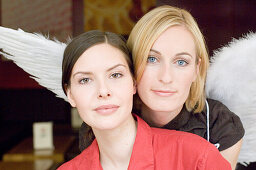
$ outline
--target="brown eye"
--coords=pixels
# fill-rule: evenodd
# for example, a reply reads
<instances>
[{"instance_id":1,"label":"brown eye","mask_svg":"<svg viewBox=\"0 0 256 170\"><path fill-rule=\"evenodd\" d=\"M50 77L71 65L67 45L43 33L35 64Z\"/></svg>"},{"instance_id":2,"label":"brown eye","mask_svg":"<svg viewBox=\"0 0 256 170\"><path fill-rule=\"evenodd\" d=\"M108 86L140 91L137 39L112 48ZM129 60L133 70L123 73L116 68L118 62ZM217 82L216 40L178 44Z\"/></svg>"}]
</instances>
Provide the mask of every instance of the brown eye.
<instances>
[{"instance_id":1,"label":"brown eye","mask_svg":"<svg viewBox=\"0 0 256 170\"><path fill-rule=\"evenodd\" d=\"M119 78L123 76L121 73L115 73L111 74L110 78Z\"/></svg>"},{"instance_id":2,"label":"brown eye","mask_svg":"<svg viewBox=\"0 0 256 170\"><path fill-rule=\"evenodd\" d=\"M86 84L90 82L92 80L89 78L84 78L80 80L79 83L82 84Z\"/></svg>"}]
</instances>

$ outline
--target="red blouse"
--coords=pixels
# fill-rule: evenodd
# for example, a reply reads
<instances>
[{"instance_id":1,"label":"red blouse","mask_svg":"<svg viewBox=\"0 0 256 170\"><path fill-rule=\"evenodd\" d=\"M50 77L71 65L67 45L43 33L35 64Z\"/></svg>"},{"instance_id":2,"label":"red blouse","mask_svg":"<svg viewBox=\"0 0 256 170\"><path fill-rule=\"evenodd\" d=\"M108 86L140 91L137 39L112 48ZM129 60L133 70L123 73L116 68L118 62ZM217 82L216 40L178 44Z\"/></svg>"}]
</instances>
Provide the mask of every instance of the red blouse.
<instances>
[{"instance_id":1,"label":"red blouse","mask_svg":"<svg viewBox=\"0 0 256 170\"><path fill-rule=\"evenodd\" d=\"M216 147L208 142L204 139L196 135L189 133L179 131L162 129L154 128L149 127L142 119L137 116L134 117L137 119L138 124L136 137L129 165L128 170L166 170L164 169L173 170L227 170L231 169L231 165L221 155ZM99 152L98 145L95 139L92 144L79 155L70 161L64 164L57 169L62 170L75 170L79 169L94 170L102 170L102 168L99 159Z\"/></svg>"}]
</instances>

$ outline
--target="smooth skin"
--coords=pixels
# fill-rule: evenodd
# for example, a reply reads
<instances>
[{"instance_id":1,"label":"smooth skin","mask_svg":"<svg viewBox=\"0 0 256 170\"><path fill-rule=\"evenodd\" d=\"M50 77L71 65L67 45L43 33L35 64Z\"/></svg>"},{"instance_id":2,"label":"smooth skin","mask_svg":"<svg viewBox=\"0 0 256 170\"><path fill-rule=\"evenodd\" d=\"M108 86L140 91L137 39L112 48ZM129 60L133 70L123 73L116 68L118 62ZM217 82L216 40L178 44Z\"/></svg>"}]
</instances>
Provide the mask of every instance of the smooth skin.
<instances>
[{"instance_id":1,"label":"smooth skin","mask_svg":"<svg viewBox=\"0 0 256 170\"><path fill-rule=\"evenodd\" d=\"M189 92L192 82L195 81L199 70L200 61L196 64L196 53L193 36L187 31L185 27L176 26L168 29L160 35L153 45L148 56L147 64L143 73L142 77L137 86L139 96L144 104L142 107L142 114L151 125L161 127L177 116L180 112L189 94Z\"/></svg>"},{"instance_id":2,"label":"smooth skin","mask_svg":"<svg viewBox=\"0 0 256 170\"><path fill-rule=\"evenodd\" d=\"M190 88L193 81L195 81L199 71L200 60L196 61L196 50L193 36L184 26L172 26L160 35L153 45L148 56L146 67L140 80L137 85L138 94L143 103L141 110L143 118L152 126L160 127L166 124L175 118L180 112L185 102L188 97ZM242 140L241 140L231 147L221 152L222 156L231 163L233 170L235 168L242 143Z\"/></svg>"},{"instance_id":3,"label":"smooth skin","mask_svg":"<svg viewBox=\"0 0 256 170\"><path fill-rule=\"evenodd\" d=\"M124 54L118 49L108 44L104 43L90 47L82 54L75 64L73 68L70 80L71 84L67 91L67 95L70 103L73 107L77 107L79 113L84 122L91 126L98 143L100 154L100 161L104 170L112 169L127 169L128 167L132 151L133 144L135 140L137 127L134 119L131 113L133 100L133 94L135 94L136 90L133 79L129 70L129 67L124 57Z\"/></svg>"}]
</instances>

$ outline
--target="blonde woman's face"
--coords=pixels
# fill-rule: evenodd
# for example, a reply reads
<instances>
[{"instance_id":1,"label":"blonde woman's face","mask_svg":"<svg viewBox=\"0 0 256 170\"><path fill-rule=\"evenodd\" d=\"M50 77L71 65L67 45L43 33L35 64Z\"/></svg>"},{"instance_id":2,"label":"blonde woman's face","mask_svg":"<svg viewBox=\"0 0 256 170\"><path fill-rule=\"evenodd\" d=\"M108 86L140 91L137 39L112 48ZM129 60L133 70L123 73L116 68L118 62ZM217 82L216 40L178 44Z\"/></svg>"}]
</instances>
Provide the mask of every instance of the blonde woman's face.
<instances>
[{"instance_id":1,"label":"blonde woman's face","mask_svg":"<svg viewBox=\"0 0 256 170\"><path fill-rule=\"evenodd\" d=\"M199 68L199 64L196 63L196 53L194 40L192 35L185 27L179 26L174 26L169 28L159 36L157 40L154 43L148 55L147 62L146 66L141 79L138 83L138 93L142 101L150 110L160 112L158 111L171 112L180 111L183 105L188 97L190 89L192 82L196 80L197 75Z\"/></svg>"}]
</instances>

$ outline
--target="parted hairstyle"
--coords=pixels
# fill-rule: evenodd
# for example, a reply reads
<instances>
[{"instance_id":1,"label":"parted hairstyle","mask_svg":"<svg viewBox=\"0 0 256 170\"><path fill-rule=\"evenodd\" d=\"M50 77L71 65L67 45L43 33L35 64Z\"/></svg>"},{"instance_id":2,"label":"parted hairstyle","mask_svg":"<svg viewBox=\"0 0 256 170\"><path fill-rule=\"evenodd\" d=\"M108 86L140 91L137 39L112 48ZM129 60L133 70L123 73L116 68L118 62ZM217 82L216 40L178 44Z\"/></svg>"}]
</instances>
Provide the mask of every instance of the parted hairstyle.
<instances>
[{"instance_id":1,"label":"parted hairstyle","mask_svg":"<svg viewBox=\"0 0 256 170\"><path fill-rule=\"evenodd\" d=\"M161 34L167 29L173 26L184 26L193 36L195 44L196 50L196 62L201 61L199 68L199 74L197 77L196 81L192 83L190 90L189 95L185 103L187 110L195 113L199 113L203 110L205 103L205 83L206 75L209 64L209 60L208 53L204 37L199 28L195 20L189 12L183 9L166 5L155 8L143 16L136 24L132 30L128 39L127 43L128 47L132 53L136 81L139 83L144 71L146 65L149 52L154 43Z\"/></svg>"},{"instance_id":2,"label":"parted hairstyle","mask_svg":"<svg viewBox=\"0 0 256 170\"><path fill-rule=\"evenodd\" d=\"M79 58L86 50L95 45L99 44L106 43L122 51L124 55L126 62L127 62L132 76L134 75L133 68L130 51L129 50L126 45L126 40L120 35L114 33L108 32L104 32L97 30L93 30L84 33L76 37L69 43L65 49L63 58L62 67L62 88L65 94L66 94L66 88L70 86L70 78L72 71L73 68L76 62Z\"/></svg>"},{"instance_id":3,"label":"parted hairstyle","mask_svg":"<svg viewBox=\"0 0 256 170\"><path fill-rule=\"evenodd\" d=\"M75 64L79 58L86 50L95 45L99 44L106 43L118 49L123 52L124 56L125 59L129 67L130 72L132 77L134 77L132 60L131 59L131 55L129 49L127 48L126 41L121 35L118 35L114 33L108 32L104 32L97 30L93 30L84 33L76 37L69 43L65 49L63 58L62 67L62 88L65 94L67 95L66 91L70 86L70 80L72 72L72 70ZM90 126L86 126L85 133L83 134L88 141L85 141L91 143L94 138L95 138L91 128Z\"/></svg>"}]
</instances>

